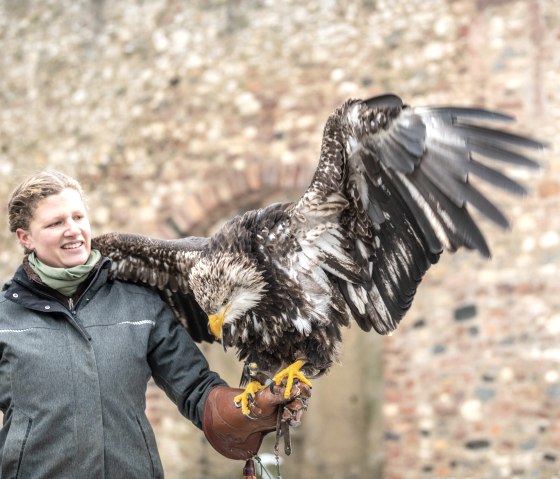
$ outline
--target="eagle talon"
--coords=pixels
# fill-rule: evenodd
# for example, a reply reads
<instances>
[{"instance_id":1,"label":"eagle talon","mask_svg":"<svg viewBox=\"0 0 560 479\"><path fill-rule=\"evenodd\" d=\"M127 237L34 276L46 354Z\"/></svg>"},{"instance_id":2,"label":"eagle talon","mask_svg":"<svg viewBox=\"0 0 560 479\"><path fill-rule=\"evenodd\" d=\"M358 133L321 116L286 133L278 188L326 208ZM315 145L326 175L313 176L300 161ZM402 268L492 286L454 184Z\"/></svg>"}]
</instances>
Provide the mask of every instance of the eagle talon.
<instances>
[{"instance_id":1,"label":"eagle talon","mask_svg":"<svg viewBox=\"0 0 560 479\"><path fill-rule=\"evenodd\" d=\"M286 385L284 395L285 400L290 398L291 391L294 384L294 380L300 381L310 387L312 386L310 381L301 373L301 369L304 364L304 360L297 360L292 364L281 371L275 375L273 379L273 383L277 385L281 385L284 380L286 380Z\"/></svg>"},{"instance_id":2,"label":"eagle talon","mask_svg":"<svg viewBox=\"0 0 560 479\"><path fill-rule=\"evenodd\" d=\"M251 415L251 411L248 405L254 401L254 394L260 390L268 387L263 385L257 381L251 381L247 386L245 390L240 394L234 397L234 402L237 407L241 407L243 415L250 417Z\"/></svg>"}]
</instances>

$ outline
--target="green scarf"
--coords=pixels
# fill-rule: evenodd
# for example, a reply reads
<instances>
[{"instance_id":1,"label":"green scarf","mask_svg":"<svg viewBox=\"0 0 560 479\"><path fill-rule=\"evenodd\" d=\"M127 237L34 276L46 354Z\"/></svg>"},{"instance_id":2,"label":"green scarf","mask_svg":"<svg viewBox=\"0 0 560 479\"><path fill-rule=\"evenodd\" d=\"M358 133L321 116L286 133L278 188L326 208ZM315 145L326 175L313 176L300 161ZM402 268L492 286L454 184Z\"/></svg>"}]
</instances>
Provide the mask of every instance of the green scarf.
<instances>
[{"instance_id":1,"label":"green scarf","mask_svg":"<svg viewBox=\"0 0 560 479\"><path fill-rule=\"evenodd\" d=\"M91 250L90 256L85 264L76 266L69 268L62 268L50 267L39 260L33 251L28 256L28 261L33 270L36 272L44 283L51 288L56 290L68 297L72 296L77 290L79 286L86 278L101 257L100 251L95 250Z\"/></svg>"}]
</instances>

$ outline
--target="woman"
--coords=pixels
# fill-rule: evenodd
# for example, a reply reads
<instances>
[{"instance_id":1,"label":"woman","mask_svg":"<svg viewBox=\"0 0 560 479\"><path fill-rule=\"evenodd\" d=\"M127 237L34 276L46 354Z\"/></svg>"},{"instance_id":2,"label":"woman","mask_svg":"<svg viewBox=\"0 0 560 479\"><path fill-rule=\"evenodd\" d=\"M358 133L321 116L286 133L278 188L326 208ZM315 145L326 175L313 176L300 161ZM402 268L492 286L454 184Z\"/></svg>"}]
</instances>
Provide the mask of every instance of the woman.
<instances>
[{"instance_id":1,"label":"woman","mask_svg":"<svg viewBox=\"0 0 560 479\"><path fill-rule=\"evenodd\" d=\"M8 205L9 227L25 250L23 262L0 296L0 408L4 413L4 425L0 432L1 477L38 478L143 478L164 477L153 433L144 413L146 385L151 376L175 403L182 414L203 430L215 448L227 457L246 458L257 451L263 436L275 427L278 404L285 403L282 390L266 389L256 394L252 418L247 418L234 406L233 397L240 391L227 387L217 374L209 370L206 361L185 330L180 327L165 304L155 293L141 286L111 280L108 276L110 261L91 248L91 230L79 182L58 172L44 171L26 180L14 191Z\"/></svg>"}]
</instances>

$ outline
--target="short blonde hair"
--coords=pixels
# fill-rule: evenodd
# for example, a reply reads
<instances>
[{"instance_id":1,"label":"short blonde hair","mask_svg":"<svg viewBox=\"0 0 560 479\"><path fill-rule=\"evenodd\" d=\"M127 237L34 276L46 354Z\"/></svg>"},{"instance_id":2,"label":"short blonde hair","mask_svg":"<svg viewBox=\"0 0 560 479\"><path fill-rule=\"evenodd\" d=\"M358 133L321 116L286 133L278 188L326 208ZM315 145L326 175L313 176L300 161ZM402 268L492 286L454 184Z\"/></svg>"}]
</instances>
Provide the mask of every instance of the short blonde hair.
<instances>
[{"instance_id":1,"label":"short blonde hair","mask_svg":"<svg viewBox=\"0 0 560 479\"><path fill-rule=\"evenodd\" d=\"M38 202L52 195L60 194L65 188L74 188L83 199L83 193L80 183L76 180L60 172L52 170L44 170L24 180L13 192L8 203L8 214L9 228L11 232L15 233L18 228L25 230L29 230L29 225L37 206Z\"/></svg>"}]
</instances>

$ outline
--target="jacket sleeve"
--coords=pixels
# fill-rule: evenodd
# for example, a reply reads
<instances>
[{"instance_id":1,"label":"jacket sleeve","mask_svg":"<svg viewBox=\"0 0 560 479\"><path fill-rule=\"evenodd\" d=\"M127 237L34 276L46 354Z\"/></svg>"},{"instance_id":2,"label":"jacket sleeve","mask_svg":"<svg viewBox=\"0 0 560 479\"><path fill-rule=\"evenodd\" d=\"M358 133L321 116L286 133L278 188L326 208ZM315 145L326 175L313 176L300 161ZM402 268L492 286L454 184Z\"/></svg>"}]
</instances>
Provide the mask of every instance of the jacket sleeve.
<instances>
[{"instance_id":1,"label":"jacket sleeve","mask_svg":"<svg viewBox=\"0 0 560 479\"><path fill-rule=\"evenodd\" d=\"M148 345L148 359L154 380L157 384L177 406L180 412L198 427L202 429L204 407L208 394L213 387L226 384L218 374L210 370L207 360L184 328L174 318L171 311L165 303L161 302Z\"/></svg>"}]
</instances>

